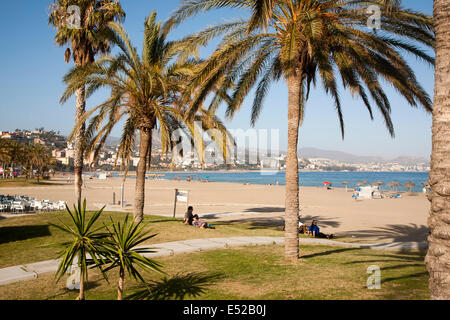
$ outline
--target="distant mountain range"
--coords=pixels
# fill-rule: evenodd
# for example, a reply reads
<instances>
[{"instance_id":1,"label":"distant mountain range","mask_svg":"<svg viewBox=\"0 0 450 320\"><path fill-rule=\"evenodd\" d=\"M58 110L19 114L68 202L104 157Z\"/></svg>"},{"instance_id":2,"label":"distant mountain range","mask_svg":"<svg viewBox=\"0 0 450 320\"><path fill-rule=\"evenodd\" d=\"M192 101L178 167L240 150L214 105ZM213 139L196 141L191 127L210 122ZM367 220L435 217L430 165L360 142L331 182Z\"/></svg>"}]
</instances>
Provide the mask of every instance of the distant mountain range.
<instances>
[{"instance_id":1,"label":"distant mountain range","mask_svg":"<svg viewBox=\"0 0 450 320\"><path fill-rule=\"evenodd\" d=\"M384 157L368 156L360 156L340 151L319 149L317 148L306 147L299 149L299 156L303 158L323 158L345 162L352 163L384 162L395 162L401 164L405 164L426 163L430 160L423 157L413 157L403 156L392 159L382 158Z\"/></svg>"},{"instance_id":2,"label":"distant mountain range","mask_svg":"<svg viewBox=\"0 0 450 320\"><path fill-rule=\"evenodd\" d=\"M394 162L405 165L410 164L425 163L429 163L429 159L422 157L417 157L401 156L396 158L390 159L374 156L360 156L345 152L333 150L327 150L316 148L309 147L299 148L299 157L306 158L322 158L344 162L351 163L364 163L377 162L381 163L388 162ZM153 148L158 148L162 145L158 134L155 132L153 135ZM107 140L107 145L116 146L120 142L120 138L114 137L109 137ZM139 140L139 137L136 138L136 144Z\"/></svg>"},{"instance_id":3,"label":"distant mountain range","mask_svg":"<svg viewBox=\"0 0 450 320\"><path fill-rule=\"evenodd\" d=\"M110 136L109 136L106 141L106 145L109 146L115 147L115 146L119 145L121 138ZM152 140L152 146L153 148L157 148L161 147L161 141L158 133L156 131L153 133ZM136 138L136 146L138 146L139 142L139 135L137 135Z\"/></svg>"}]
</instances>

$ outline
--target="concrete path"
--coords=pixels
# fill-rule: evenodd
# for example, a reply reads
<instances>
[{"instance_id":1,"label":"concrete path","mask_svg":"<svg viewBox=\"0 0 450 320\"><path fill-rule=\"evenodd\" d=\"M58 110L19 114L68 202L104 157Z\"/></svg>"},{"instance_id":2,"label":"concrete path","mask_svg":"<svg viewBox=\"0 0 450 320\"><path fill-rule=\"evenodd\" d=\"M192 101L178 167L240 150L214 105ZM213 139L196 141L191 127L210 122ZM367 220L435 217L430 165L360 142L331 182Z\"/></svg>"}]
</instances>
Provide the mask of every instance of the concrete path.
<instances>
[{"instance_id":1,"label":"concrete path","mask_svg":"<svg viewBox=\"0 0 450 320\"><path fill-rule=\"evenodd\" d=\"M253 237L210 238L177 241L165 243L161 243L142 247L149 247L153 248L155 252L144 255L152 258L192 252L240 246L265 245L284 244L284 237L273 237L255 236ZM0 269L0 285L4 285L16 282L38 278L41 274L54 273L57 271L59 260L48 260L40 262L23 265L14 266ZM427 248L427 242L414 242L367 244L358 244L335 241L323 239L302 238L298 241L302 244L313 245L327 245L345 247L350 247L370 249L396 251L399 250L418 250Z\"/></svg>"}]
</instances>

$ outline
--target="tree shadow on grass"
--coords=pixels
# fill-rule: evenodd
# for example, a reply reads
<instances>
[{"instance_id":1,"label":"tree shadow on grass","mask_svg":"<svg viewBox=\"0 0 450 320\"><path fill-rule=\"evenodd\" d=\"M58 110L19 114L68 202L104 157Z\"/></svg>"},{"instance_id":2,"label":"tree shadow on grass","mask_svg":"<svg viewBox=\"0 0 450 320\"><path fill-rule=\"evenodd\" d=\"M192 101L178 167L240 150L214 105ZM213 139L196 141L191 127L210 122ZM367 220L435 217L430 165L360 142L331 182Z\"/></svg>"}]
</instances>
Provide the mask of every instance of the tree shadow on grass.
<instances>
[{"instance_id":1,"label":"tree shadow on grass","mask_svg":"<svg viewBox=\"0 0 450 320\"><path fill-rule=\"evenodd\" d=\"M305 259L317 257L321 256L325 256L349 251L352 251L363 250L359 248L340 248L342 249L337 249L326 251L310 254L302 256L300 256L301 259Z\"/></svg>"},{"instance_id":2,"label":"tree shadow on grass","mask_svg":"<svg viewBox=\"0 0 450 320\"><path fill-rule=\"evenodd\" d=\"M51 296L49 296L45 299L50 300L51 300L61 297L70 293L76 293L78 296L79 291L78 289L76 290L70 290L66 288L62 288L58 293ZM101 286L100 280L95 280L97 281L87 281L89 282L85 284L85 290L89 290L94 289Z\"/></svg>"},{"instance_id":3,"label":"tree shadow on grass","mask_svg":"<svg viewBox=\"0 0 450 320\"><path fill-rule=\"evenodd\" d=\"M160 223L177 222L181 222L179 221L183 222L182 221L179 217L178 219L174 218L175 219L155 220L148 220L147 222L150 224L156 223Z\"/></svg>"},{"instance_id":4,"label":"tree shadow on grass","mask_svg":"<svg viewBox=\"0 0 450 320\"><path fill-rule=\"evenodd\" d=\"M252 218L238 219L223 221L218 221L214 222L214 225L217 226L224 225L222 226L237 224L247 224L249 225L248 229L263 229L283 226L284 224L284 219L279 217L267 217L261 218L257 217L259 218Z\"/></svg>"},{"instance_id":5,"label":"tree shadow on grass","mask_svg":"<svg viewBox=\"0 0 450 320\"><path fill-rule=\"evenodd\" d=\"M260 212L262 213L285 212L285 208L281 207L259 207L257 208L249 208L244 211L245 212Z\"/></svg>"},{"instance_id":6,"label":"tree shadow on grass","mask_svg":"<svg viewBox=\"0 0 450 320\"><path fill-rule=\"evenodd\" d=\"M425 252L400 252L397 254L379 254L381 255L373 254L366 254L364 255L365 257L384 258L384 260L375 259L371 260L355 261L349 262L346 264L352 264L368 262L387 261L392 261L413 262L424 262L424 260ZM387 257L390 260L386 260Z\"/></svg>"},{"instance_id":7,"label":"tree shadow on grass","mask_svg":"<svg viewBox=\"0 0 450 320\"><path fill-rule=\"evenodd\" d=\"M424 264L400 264L398 265L382 267L381 270L382 273L385 270L393 270L405 268L410 267L424 267Z\"/></svg>"},{"instance_id":8,"label":"tree shadow on grass","mask_svg":"<svg viewBox=\"0 0 450 320\"><path fill-rule=\"evenodd\" d=\"M236 219L224 221L217 221L213 224L217 225L221 225L242 224L247 224L251 226L247 229L264 229L272 227L279 228L279 230L283 230L285 223L284 217L277 216L279 217L252 217L240 219ZM308 226L312 221L314 219L318 220L320 226L331 227L338 227L341 223L335 220L337 218L322 217L318 216L302 215L300 220Z\"/></svg>"},{"instance_id":9,"label":"tree shadow on grass","mask_svg":"<svg viewBox=\"0 0 450 320\"><path fill-rule=\"evenodd\" d=\"M357 238L377 238L381 240L391 240L395 242L407 242L412 241L419 242L426 241L429 233L429 228L423 225L410 224L408 225L388 225L385 227L381 227L369 230L365 230L349 231L344 233L340 233L340 236L353 236Z\"/></svg>"},{"instance_id":10,"label":"tree shadow on grass","mask_svg":"<svg viewBox=\"0 0 450 320\"><path fill-rule=\"evenodd\" d=\"M0 244L11 242L20 241L34 238L50 236L51 234L49 230L49 225L33 225L31 226L12 226L0 227Z\"/></svg>"},{"instance_id":11,"label":"tree shadow on grass","mask_svg":"<svg viewBox=\"0 0 450 320\"><path fill-rule=\"evenodd\" d=\"M401 276L388 278L382 279L382 283L390 282L398 280L409 279L414 278L418 278L429 275L428 274L428 272L424 271L426 272L421 272L410 274L405 275Z\"/></svg>"},{"instance_id":12,"label":"tree shadow on grass","mask_svg":"<svg viewBox=\"0 0 450 320\"><path fill-rule=\"evenodd\" d=\"M128 300L183 300L187 298L193 298L198 297L205 293L208 286L215 284L219 280L224 278L223 274L216 273L204 275L197 273L190 273L186 274L177 274L169 278L165 277L158 281L150 281L146 286L139 288L133 293L125 298Z\"/></svg>"}]
</instances>

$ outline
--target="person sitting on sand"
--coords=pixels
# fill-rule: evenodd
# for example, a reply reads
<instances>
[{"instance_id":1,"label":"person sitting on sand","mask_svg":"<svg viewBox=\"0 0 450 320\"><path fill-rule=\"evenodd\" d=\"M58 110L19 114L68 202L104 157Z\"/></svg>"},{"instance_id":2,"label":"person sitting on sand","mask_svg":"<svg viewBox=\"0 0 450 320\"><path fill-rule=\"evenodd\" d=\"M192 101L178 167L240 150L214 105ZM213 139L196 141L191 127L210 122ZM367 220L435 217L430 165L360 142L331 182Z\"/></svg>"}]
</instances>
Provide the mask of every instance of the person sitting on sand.
<instances>
[{"instance_id":1,"label":"person sitting on sand","mask_svg":"<svg viewBox=\"0 0 450 320\"><path fill-rule=\"evenodd\" d=\"M320 232L320 228L317 225L317 220L313 220L311 226L309 227L309 231L312 236L316 238L324 238L331 239L335 236L333 234L327 235L323 233Z\"/></svg>"},{"instance_id":2,"label":"person sitting on sand","mask_svg":"<svg viewBox=\"0 0 450 320\"><path fill-rule=\"evenodd\" d=\"M191 206L189 206L187 212L185 214L184 220L184 224L191 225L193 224L193 207Z\"/></svg>"}]
</instances>

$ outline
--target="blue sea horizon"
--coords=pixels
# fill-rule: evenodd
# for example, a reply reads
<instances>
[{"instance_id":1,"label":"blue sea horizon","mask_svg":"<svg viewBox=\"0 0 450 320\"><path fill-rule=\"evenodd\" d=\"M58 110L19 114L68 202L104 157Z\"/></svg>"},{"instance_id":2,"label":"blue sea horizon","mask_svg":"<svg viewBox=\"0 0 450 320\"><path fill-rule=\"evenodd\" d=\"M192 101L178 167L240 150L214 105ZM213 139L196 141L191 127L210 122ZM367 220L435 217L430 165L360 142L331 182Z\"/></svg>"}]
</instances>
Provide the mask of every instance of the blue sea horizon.
<instances>
[{"instance_id":1,"label":"blue sea horizon","mask_svg":"<svg viewBox=\"0 0 450 320\"><path fill-rule=\"evenodd\" d=\"M397 189L407 191L403 186L408 181L414 182L415 186L412 191L417 192L421 192L423 187L422 182L428 182L428 172L342 172L323 171L317 172L307 172L299 171L299 186L322 187L325 181L330 182L334 188L345 188L344 181L349 181L348 188L354 188L357 183L361 181L367 181L370 183L381 181L387 184L393 181L398 181L402 186ZM226 182L243 184L245 183L261 185L274 185L278 183L280 185L285 185L285 171L279 171L270 172L264 171L254 171L238 172L228 171L206 172L198 171L180 172L156 172L159 174L164 174L164 176L159 178L166 180L173 180L179 177L180 179L185 181L189 177L194 181L203 180L207 179L211 182ZM388 190L389 186L381 185L382 190Z\"/></svg>"}]
</instances>

